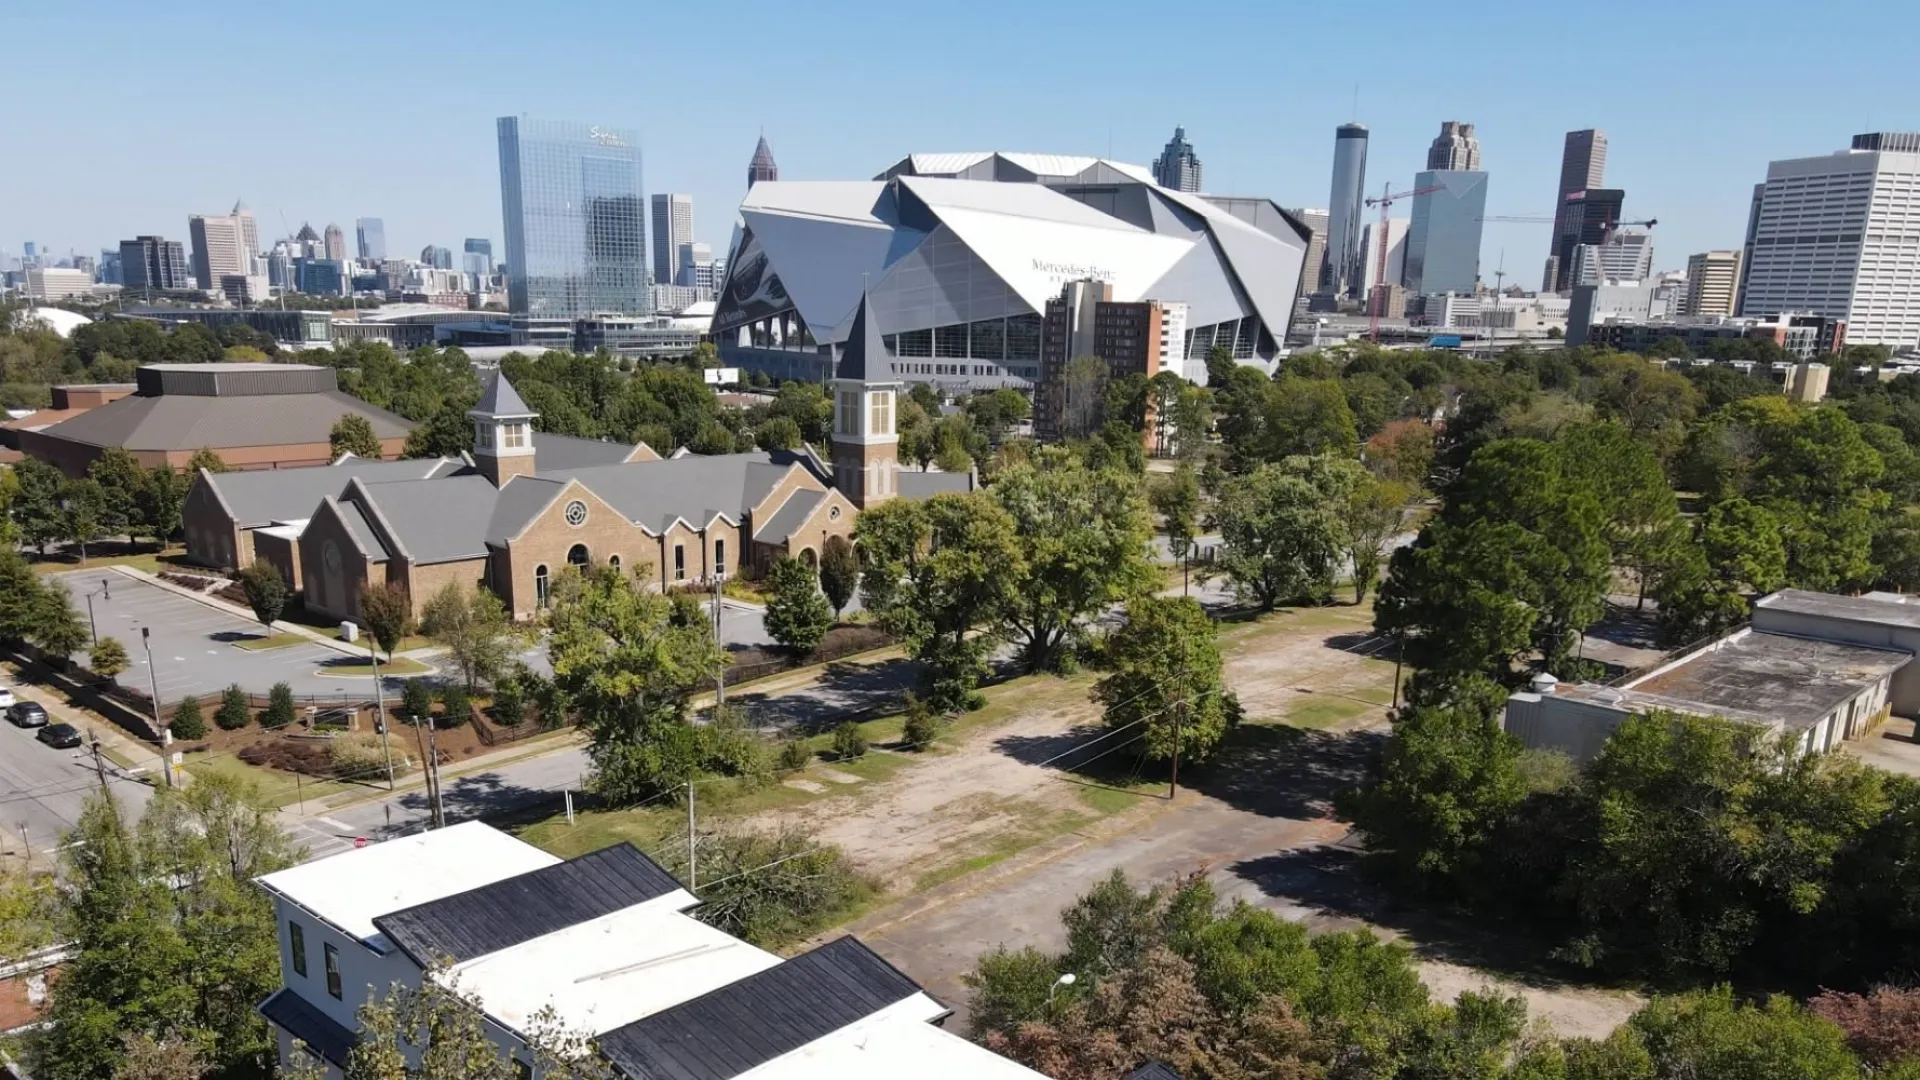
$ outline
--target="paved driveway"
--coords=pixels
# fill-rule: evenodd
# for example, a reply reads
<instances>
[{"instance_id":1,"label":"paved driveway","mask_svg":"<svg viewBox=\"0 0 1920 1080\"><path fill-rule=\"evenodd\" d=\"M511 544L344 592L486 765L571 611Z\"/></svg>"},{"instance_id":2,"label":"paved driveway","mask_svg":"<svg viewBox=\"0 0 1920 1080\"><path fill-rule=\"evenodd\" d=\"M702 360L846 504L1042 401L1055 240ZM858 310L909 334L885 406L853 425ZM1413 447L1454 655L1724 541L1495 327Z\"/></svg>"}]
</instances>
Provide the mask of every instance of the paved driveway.
<instances>
[{"instance_id":1,"label":"paved driveway","mask_svg":"<svg viewBox=\"0 0 1920 1080\"><path fill-rule=\"evenodd\" d=\"M205 699L236 683L252 693L265 694L276 682L288 682L296 696L372 696L372 680L325 674L322 665L346 659L341 651L311 643L263 652L248 652L231 643L260 636L261 625L131 577L97 570L54 574L53 579L66 587L77 610L86 617L90 598L93 623L99 635L116 637L128 650L130 665L115 681L146 693L155 684L162 702L172 702L192 693ZM142 628L150 630L151 670L141 636ZM399 693L399 680L387 679L388 693Z\"/></svg>"}]
</instances>

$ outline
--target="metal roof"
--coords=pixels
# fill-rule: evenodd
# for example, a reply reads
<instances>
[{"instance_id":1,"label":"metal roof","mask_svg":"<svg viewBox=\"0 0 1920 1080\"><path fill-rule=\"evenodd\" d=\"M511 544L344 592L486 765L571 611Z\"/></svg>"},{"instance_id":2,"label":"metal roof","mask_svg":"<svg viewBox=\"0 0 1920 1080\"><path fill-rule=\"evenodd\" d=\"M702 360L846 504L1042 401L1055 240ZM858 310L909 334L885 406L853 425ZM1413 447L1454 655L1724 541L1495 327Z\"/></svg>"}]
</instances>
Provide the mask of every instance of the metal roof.
<instances>
[{"instance_id":1,"label":"metal roof","mask_svg":"<svg viewBox=\"0 0 1920 1080\"><path fill-rule=\"evenodd\" d=\"M602 1052L632 1080L729 1080L920 993L920 987L853 937L842 938L646 1018L605 1033L599 1041Z\"/></svg>"},{"instance_id":2,"label":"metal roof","mask_svg":"<svg viewBox=\"0 0 1920 1080\"><path fill-rule=\"evenodd\" d=\"M1179 1074L1170 1066L1158 1061L1151 1061L1124 1075L1123 1080L1182 1080Z\"/></svg>"},{"instance_id":3,"label":"metal roof","mask_svg":"<svg viewBox=\"0 0 1920 1080\"><path fill-rule=\"evenodd\" d=\"M322 497L340 495L349 480L356 477L367 483L424 479L449 470L456 464L448 459L410 459L388 462L348 456L328 466L280 470L254 470L197 476L193 483L208 484L232 514L236 525L245 528L308 517Z\"/></svg>"},{"instance_id":4,"label":"metal roof","mask_svg":"<svg viewBox=\"0 0 1920 1080\"><path fill-rule=\"evenodd\" d=\"M332 426L345 415L365 416L378 439L404 438L414 425L402 417L367 404L340 390L311 393L234 396L160 395L121 398L44 429L43 435L96 446L122 446L132 451L191 451L204 447L214 449L328 443Z\"/></svg>"},{"instance_id":5,"label":"metal roof","mask_svg":"<svg viewBox=\"0 0 1920 1080\"><path fill-rule=\"evenodd\" d=\"M533 444L537 469L541 472L623 463L634 452L635 446L630 444L549 433L533 433Z\"/></svg>"},{"instance_id":6,"label":"metal roof","mask_svg":"<svg viewBox=\"0 0 1920 1080\"><path fill-rule=\"evenodd\" d=\"M974 490L974 476L970 473L955 473L911 470L903 468L895 476L900 497L910 499L926 499L938 494L951 493L965 493Z\"/></svg>"},{"instance_id":7,"label":"metal roof","mask_svg":"<svg viewBox=\"0 0 1920 1080\"><path fill-rule=\"evenodd\" d=\"M429 968L441 957L462 963L683 889L678 881L632 844L624 842L577 858L374 918L374 925L421 967Z\"/></svg>"},{"instance_id":8,"label":"metal roof","mask_svg":"<svg viewBox=\"0 0 1920 1080\"><path fill-rule=\"evenodd\" d=\"M1784 589L1755 601L1756 610L1766 610L1920 629L1920 605L1908 600L1893 600L1871 597L1852 597L1795 589Z\"/></svg>"},{"instance_id":9,"label":"metal roof","mask_svg":"<svg viewBox=\"0 0 1920 1080\"><path fill-rule=\"evenodd\" d=\"M854 321L835 368L835 379L875 382L891 381L894 376L891 353L887 348L879 331L877 319L872 316L867 296L863 294L854 316Z\"/></svg>"},{"instance_id":10,"label":"metal roof","mask_svg":"<svg viewBox=\"0 0 1920 1080\"><path fill-rule=\"evenodd\" d=\"M521 398L504 375L496 369L491 373L478 401L466 414L470 416L504 418L529 418L537 415Z\"/></svg>"},{"instance_id":11,"label":"metal roof","mask_svg":"<svg viewBox=\"0 0 1920 1080\"><path fill-rule=\"evenodd\" d=\"M530 475L513 476L499 491L484 537L487 544L503 547L548 507L566 486L566 480Z\"/></svg>"},{"instance_id":12,"label":"metal roof","mask_svg":"<svg viewBox=\"0 0 1920 1080\"><path fill-rule=\"evenodd\" d=\"M259 1010L264 1017L307 1045L316 1054L336 1066L344 1068L350 1052L358 1040L355 1033L331 1018L290 988L282 988L260 1005Z\"/></svg>"}]
</instances>

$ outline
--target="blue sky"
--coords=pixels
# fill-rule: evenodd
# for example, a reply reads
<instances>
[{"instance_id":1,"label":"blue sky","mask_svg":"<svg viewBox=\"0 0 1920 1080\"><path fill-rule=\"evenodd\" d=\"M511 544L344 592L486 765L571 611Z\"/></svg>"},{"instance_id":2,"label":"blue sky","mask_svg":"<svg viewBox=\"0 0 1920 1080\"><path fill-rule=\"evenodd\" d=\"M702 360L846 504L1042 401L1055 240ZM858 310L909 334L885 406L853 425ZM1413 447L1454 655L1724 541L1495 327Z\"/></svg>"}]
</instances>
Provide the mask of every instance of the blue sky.
<instances>
[{"instance_id":1,"label":"blue sky","mask_svg":"<svg viewBox=\"0 0 1920 1080\"><path fill-rule=\"evenodd\" d=\"M1679 269L1690 251L1739 246L1750 191L1770 159L1839 150L1857 130L1920 128L1910 66L1871 59L1855 27L1895 28L1913 17L1905 2L1729 0L1521 6L1110 0L1097 5L998 0L669 3L470 0L286 5L203 1L58 0L52 4L0 3L0 54L10 93L0 112L0 251L18 255L23 240L87 254L140 232L185 238L187 214L224 211L243 196L258 215L263 240L301 225L383 217L392 253L484 235L502 249L494 118L516 113L638 128L644 141L646 190L693 194L697 237L723 250L756 137L764 125L786 179L865 179L909 151L999 149L1103 154L1146 164L1181 123L1202 157L1208 190L1269 196L1289 207L1326 205L1334 125L1357 118L1373 128L1367 187L1409 184L1443 118L1476 123L1490 177L1489 214L1550 214L1563 132L1594 125L1610 135L1609 185L1626 188L1628 218L1656 217L1657 266ZM1488 225L1482 275L1504 258L1511 280L1535 286L1548 243L1545 226Z\"/></svg>"}]
</instances>

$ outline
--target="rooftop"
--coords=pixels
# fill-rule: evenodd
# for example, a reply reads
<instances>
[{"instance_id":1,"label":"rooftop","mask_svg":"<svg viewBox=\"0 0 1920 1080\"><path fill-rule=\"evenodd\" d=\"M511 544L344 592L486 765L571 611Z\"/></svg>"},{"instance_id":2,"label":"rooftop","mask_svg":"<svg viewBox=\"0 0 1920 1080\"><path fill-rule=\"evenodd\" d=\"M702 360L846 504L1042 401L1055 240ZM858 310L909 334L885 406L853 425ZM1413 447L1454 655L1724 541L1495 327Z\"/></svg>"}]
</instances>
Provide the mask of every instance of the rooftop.
<instances>
[{"instance_id":1,"label":"rooftop","mask_svg":"<svg viewBox=\"0 0 1920 1080\"><path fill-rule=\"evenodd\" d=\"M1920 629L1920 604L1911 597L1902 597L1897 594L1878 593L1854 597L1786 588L1755 601L1755 608Z\"/></svg>"},{"instance_id":2,"label":"rooftop","mask_svg":"<svg viewBox=\"0 0 1920 1080\"><path fill-rule=\"evenodd\" d=\"M1695 715L1720 717L1790 731L1806 730L1840 705L1910 662L1912 654L1748 630L1744 630L1682 657L1620 687L1560 686L1555 695L1629 710L1664 709Z\"/></svg>"}]
</instances>

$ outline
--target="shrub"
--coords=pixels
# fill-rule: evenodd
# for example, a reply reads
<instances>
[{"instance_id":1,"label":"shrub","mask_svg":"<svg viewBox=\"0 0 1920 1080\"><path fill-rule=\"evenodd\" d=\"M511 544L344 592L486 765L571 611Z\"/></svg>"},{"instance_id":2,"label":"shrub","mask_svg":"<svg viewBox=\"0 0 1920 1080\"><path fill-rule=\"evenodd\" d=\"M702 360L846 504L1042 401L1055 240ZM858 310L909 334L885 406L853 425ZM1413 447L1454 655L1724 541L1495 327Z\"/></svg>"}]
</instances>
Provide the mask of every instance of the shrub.
<instances>
[{"instance_id":1,"label":"shrub","mask_svg":"<svg viewBox=\"0 0 1920 1080\"><path fill-rule=\"evenodd\" d=\"M853 760L864 756L868 749L868 744L858 724L850 720L844 722L835 729L832 741L832 748L837 760Z\"/></svg>"},{"instance_id":2,"label":"shrub","mask_svg":"<svg viewBox=\"0 0 1920 1080\"><path fill-rule=\"evenodd\" d=\"M441 689L440 698L444 712L437 725L442 728L452 728L469 721L472 709L469 695L465 686L455 683L451 683Z\"/></svg>"},{"instance_id":3,"label":"shrub","mask_svg":"<svg viewBox=\"0 0 1920 1080\"><path fill-rule=\"evenodd\" d=\"M908 693L905 703L905 719L903 733L909 749L917 751L928 748L937 740L945 727L944 718L916 696Z\"/></svg>"},{"instance_id":4,"label":"shrub","mask_svg":"<svg viewBox=\"0 0 1920 1080\"><path fill-rule=\"evenodd\" d=\"M169 727L174 738L182 740L198 740L204 738L208 731L199 699L195 696L189 695L178 703Z\"/></svg>"},{"instance_id":5,"label":"shrub","mask_svg":"<svg viewBox=\"0 0 1920 1080\"><path fill-rule=\"evenodd\" d=\"M92 672L104 679L109 680L128 669L129 659L125 648L117 639L110 637L101 637L89 652L89 667Z\"/></svg>"},{"instance_id":6,"label":"shrub","mask_svg":"<svg viewBox=\"0 0 1920 1080\"><path fill-rule=\"evenodd\" d=\"M370 733L338 735L329 742L330 762L334 776L344 780L371 781L385 778L388 762L388 747L382 745L382 736ZM412 763L406 755L404 742L396 739L390 743L393 774L397 778L410 771Z\"/></svg>"},{"instance_id":7,"label":"shrub","mask_svg":"<svg viewBox=\"0 0 1920 1080\"><path fill-rule=\"evenodd\" d=\"M872 891L872 883L857 872L843 851L804 832L791 829L777 833L715 833L699 837L699 865L702 880L701 897L700 920L766 949L797 941L832 924ZM669 869L684 876L684 852Z\"/></svg>"},{"instance_id":8,"label":"shrub","mask_svg":"<svg viewBox=\"0 0 1920 1080\"><path fill-rule=\"evenodd\" d=\"M296 714L294 699L290 685L281 681L271 688L268 707L259 719L263 728L275 730L285 727L294 721Z\"/></svg>"},{"instance_id":9,"label":"shrub","mask_svg":"<svg viewBox=\"0 0 1920 1080\"><path fill-rule=\"evenodd\" d=\"M737 706L721 705L707 724L698 728L702 742L703 768L720 774L743 777L756 782L771 779L772 765L767 743L753 728L744 711Z\"/></svg>"},{"instance_id":10,"label":"shrub","mask_svg":"<svg viewBox=\"0 0 1920 1080\"><path fill-rule=\"evenodd\" d=\"M252 720L252 711L248 695L236 684L229 686L223 693L221 705L215 714L215 724L223 730L237 730L246 726Z\"/></svg>"},{"instance_id":11,"label":"shrub","mask_svg":"<svg viewBox=\"0 0 1920 1080\"><path fill-rule=\"evenodd\" d=\"M426 720L431 717L433 700L431 689L422 679L414 678L404 681L399 711L410 724Z\"/></svg>"},{"instance_id":12,"label":"shrub","mask_svg":"<svg viewBox=\"0 0 1920 1080\"><path fill-rule=\"evenodd\" d=\"M805 740L795 738L788 740L783 744L778 757L778 767L783 771L793 771L805 768L814 760L814 753Z\"/></svg>"},{"instance_id":13,"label":"shrub","mask_svg":"<svg viewBox=\"0 0 1920 1080\"><path fill-rule=\"evenodd\" d=\"M519 726L525 719L527 699L523 683L517 674L502 678L494 687L492 714L496 723L510 728Z\"/></svg>"}]
</instances>

